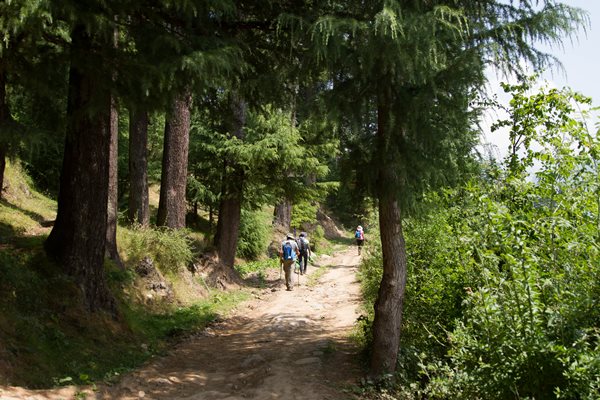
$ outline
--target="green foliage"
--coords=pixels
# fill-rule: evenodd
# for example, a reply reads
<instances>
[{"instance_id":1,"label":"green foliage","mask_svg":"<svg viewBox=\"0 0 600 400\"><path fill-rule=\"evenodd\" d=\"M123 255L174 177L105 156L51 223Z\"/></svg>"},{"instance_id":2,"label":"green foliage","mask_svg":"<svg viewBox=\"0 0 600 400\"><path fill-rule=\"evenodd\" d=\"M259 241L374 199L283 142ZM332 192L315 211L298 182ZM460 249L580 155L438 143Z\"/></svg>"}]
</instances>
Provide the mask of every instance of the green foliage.
<instances>
[{"instance_id":1,"label":"green foliage","mask_svg":"<svg viewBox=\"0 0 600 400\"><path fill-rule=\"evenodd\" d=\"M365 310L370 318L372 319L373 313L373 306L376 300L379 287L382 275L382 263L380 242L379 243L371 244L373 251L365 254L361 261L359 273L359 279L361 283L362 292L365 305Z\"/></svg>"},{"instance_id":2,"label":"green foliage","mask_svg":"<svg viewBox=\"0 0 600 400\"><path fill-rule=\"evenodd\" d=\"M264 276L265 272L270 269L278 269L280 265L280 262L278 258L271 258L263 260L249 262L242 264L235 264L235 270L244 278L248 277L251 274L255 274L259 275Z\"/></svg>"},{"instance_id":3,"label":"green foliage","mask_svg":"<svg viewBox=\"0 0 600 400\"><path fill-rule=\"evenodd\" d=\"M316 216L318 208L317 204L305 201L294 204L292 213L292 217L290 227L295 228L302 229L302 225L313 224L316 222Z\"/></svg>"},{"instance_id":4,"label":"green foliage","mask_svg":"<svg viewBox=\"0 0 600 400\"><path fill-rule=\"evenodd\" d=\"M40 229L39 220L53 218L56 204L35 191L29 179L18 165L9 162L7 173L9 190L5 191L9 200L0 202L0 303L1 314L0 319L0 347L5 350L1 359L12 367L8 370L3 370L2 383L37 388L46 388L54 385L77 384L88 385L97 381L115 379L125 372L139 366L151 356L164 350L173 338L202 328L220 314L247 297L246 293L212 293L203 301L196 301L188 307L164 307L157 313L134 303L130 297L137 290L132 286L137 276L132 268L121 269L107 262L107 280L118 299L121 318L118 322L103 313L89 315L79 304L79 291L73 280L64 274L60 267L46 258L42 245L45 235L28 236ZM127 255L125 261L134 263L143 255L151 255L161 267L184 262L178 252L189 253L189 244L183 233L119 228L120 250Z\"/></svg>"},{"instance_id":5,"label":"green foliage","mask_svg":"<svg viewBox=\"0 0 600 400\"><path fill-rule=\"evenodd\" d=\"M0 308L4 311L0 321L0 329L3 333L0 343L9 351L3 354L3 361L10 363L12 367L9 375L5 377L11 384L32 387L47 387L59 382L66 377L73 377L67 382L76 383L89 383L89 379L102 379L117 366L130 368L139 364L146 359L140 350L139 343L127 332L120 331L114 324L100 316L96 318L83 318L84 313L77 304L78 290L72 281L61 273L60 268L46 259L40 244L33 249L3 249L0 253L0 273L3 278L0 282ZM73 320L78 320L78 324L73 324Z\"/></svg>"},{"instance_id":6,"label":"green foliage","mask_svg":"<svg viewBox=\"0 0 600 400\"><path fill-rule=\"evenodd\" d=\"M237 255L243 258L251 260L255 260L264 254L267 244L269 236L269 232L268 230L269 224L265 222L264 214L260 211L250 211L242 209L238 242L237 249Z\"/></svg>"},{"instance_id":7,"label":"green foliage","mask_svg":"<svg viewBox=\"0 0 600 400\"><path fill-rule=\"evenodd\" d=\"M6 242L8 239L16 234L21 235L27 232L32 232L39 229L41 220L53 220L56 210L56 204L35 190L31 180L25 173L19 162L12 162L8 161L5 173L5 189L3 194L4 200L0 201L0 242Z\"/></svg>"},{"instance_id":8,"label":"green foliage","mask_svg":"<svg viewBox=\"0 0 600 400\"><path fill-rule=\"evenodd\" d=\"M472 187L468 193L476 199L472 206L479 213L470 218L472 260L480 269L482 278L464 302L461 317L449 338L449 370L432 368L431 394L438 396L453 393L467 399L476 393L487 398L579 398L590 395L587 387L598 388L598 356L593 354L600 321L600 313L595 306L600 300L598 288L598 272L594 265L600 254L598 243L598 157L600 146L597 136L589 133L583 124L572 117L575 102L589 103L589 99L567 91L550 90L528 95L529 81L519 85L506 88L514 94L508 120L500 123L511 128L512 152L506 160L506 178L497 182L495 187L488 186ZM535 183L527 181L526 167L540 164ZM582 374L572 373L578 369Z\"/></svg>"},{"instance_id":9,"label":"green foliage","mask_svg":"<svg viewBox=\"0 0 600 400\"><path fill-rule=\"evenodd\" d=\"M205 326L210 322L214 320L217 315L210 301L206 301L189 307L183 307L159 314L151 314L139 309L126 311L126 317L133 329L144 336L151 343L155 343L166 338L174 338L179 336L183 333L192 331Z\"/></svg>"},{"instance_id":10,"label":"green foliage","mask_svg":"<svg viewBox=\"0 0 600 400\"><path fill-rule=\"evenodd\" d=\"M163 272L175 272L189 264L193 259L194 254L191 241L186 230L174 230L167 228L145 228L137 226L128 229L124 228L119 229L118 234L118 239L121 246L127 248L126 260L135 263L147 256L150 257Z\"/></svg>"},{"instance_id":11,"label":"green foliage","mask_svg":"<svg viewBox=\"0 0 600 400\"><path fill-rule=\"evenodd\" d=\"M553 398L576 399L594 397L598 387L599 357L597 352L600 323L600 291L597 261L600 257L598 219L600 193L598 161L600 146L597 135L587 131L584 124L572 116L577 101L588 103L587 99L566 90L545 90L529 95L529 82L507 88L514 94L508 119L498 124L510 127L513 151L500 168L492 166L480 177L457 189L425 197L430 213L420 218L409 218L405 225L409 268L399 360L399 379L405 385L401 392L410 397L470 399ZM379 250L365 259L361 267L365 298L373 302L381 271ZM535 166L535 181L528 174L528 167Z\"/></svg>"},{"instance_id":12,"label":"green foliage","mask_svg":"<svg viewBox=\"0 0 600 400\"><path fill-rule=\"evenodd\" d=\"M323 227L319 225L317 225L312 233L311 237L313 242L318 243L324 240L325 240L325 232Z\"/></svg>"}]
</instances>

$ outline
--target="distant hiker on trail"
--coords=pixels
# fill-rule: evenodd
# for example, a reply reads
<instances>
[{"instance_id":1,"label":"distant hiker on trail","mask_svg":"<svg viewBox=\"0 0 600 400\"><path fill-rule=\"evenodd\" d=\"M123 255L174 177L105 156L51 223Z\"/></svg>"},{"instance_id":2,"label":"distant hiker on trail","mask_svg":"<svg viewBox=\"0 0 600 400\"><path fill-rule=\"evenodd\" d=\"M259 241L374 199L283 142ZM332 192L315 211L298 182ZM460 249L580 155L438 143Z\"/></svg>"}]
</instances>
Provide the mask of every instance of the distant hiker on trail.
<instances>
[{"instance_id":1,"label":"distant hiker on trail","mask_svg":"<svg viewBox=\"0 0 600 400\"><path fill-rule=\"evenodd\" d=\"M280 255L281 260L285 274L286 289L291 292L293 286L292 282L291 271L292 266L295 262L299 252L298 246L292 234L288 233L285 241L283 241L281 246Z\"/></svg>"},{"instance_id":2,"label":"distant hiker on trail","mask_svg":"<svg viewBox=\"0 0 600 400\"><path fill-rule=\"evenodd\" d=\"M364 232L362 226L359 225L356 230L355 232L355 236L356 242L358 249L358 255L362 254L361 253L361 249L364 243L365 238L364 237Z\"/></svg>"},{"instance_id":3,"label":"distant hiker on trail","mask_svg":"<svg viewBox=\"0 0 600 400\"><path fill-rule=\"evenodd\" d=\"M302 275L306 273L308 261L311 255L310 245L309 241L306 236L307 236L306 232L301 232L297 243L299 248L299 265L300 269L299 273Z\"/></svg>"}]
</instances>

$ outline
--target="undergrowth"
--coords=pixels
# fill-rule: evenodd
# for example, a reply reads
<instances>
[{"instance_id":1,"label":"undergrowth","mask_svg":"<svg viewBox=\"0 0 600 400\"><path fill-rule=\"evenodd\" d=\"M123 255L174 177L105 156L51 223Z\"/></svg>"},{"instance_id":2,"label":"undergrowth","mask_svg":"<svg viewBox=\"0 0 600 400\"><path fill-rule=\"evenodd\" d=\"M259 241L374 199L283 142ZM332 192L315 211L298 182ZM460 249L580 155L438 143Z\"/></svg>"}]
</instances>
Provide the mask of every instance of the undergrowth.
<instances>
[{"instance_id":1,"label":"undergrowth","mask_svg":"<svg viewBox=\"0 0 600 400\"><path fill-rule=\"evenodd\" d=\"M278 258L271 258L273 259L268 259L256 261L253 261L241 264L236 264L235 268L242 278L246 278L252 274L262 275L264 276L267 270L271 269L275 269L279 268L279 263L280 263Z\"/></svg>"},{"instance_id":2,"label":"undergrowth","mask_svg":"<svg viewBox=\"0 0 600 400\"><path fill-rule=\"evenodd\" d=\"M179 231L119 227L119 246L126 268L122 269L107 262L107 280L118 303L119 315L117 319L102 313L89 314L80 306L78 289L72 280L62 272L59 266L48 260L43 250L43 243L50 229L41 227L40 222L54 219L56 203L34 190L29 179L18 166L9 164L6 175L8 188L0 205L0 384L39 388L70 384L87 384L114 379L130 369L137 367L154 355L159 354L173 341L202 329L248 296L245 292L224 292L208 289L208 295L188 299L185 306L166 304L157 311L140 303L135 284L137 276L133 268L143 257L150 256L166 277L178 277L177 273L193 259L192 246L185 232Z\"/></svg>"},{"instance_id":3,"label":"undergrowth","mask_svg":"<svg viewBox=\"0 0 600 400\"><path fill-rule=\"evenodd\" d=\"M188 265L193 260L194 256L190 239L187 231L183 229L177 230L166 228L144 228L140 226L135 226L131 227L121 227L118 231L118 238L119 246L124 257L124 261L133 264L138 262L145 257L150 257L162 272L176 272L180 269Z\"/></svg>"}]
</instances>

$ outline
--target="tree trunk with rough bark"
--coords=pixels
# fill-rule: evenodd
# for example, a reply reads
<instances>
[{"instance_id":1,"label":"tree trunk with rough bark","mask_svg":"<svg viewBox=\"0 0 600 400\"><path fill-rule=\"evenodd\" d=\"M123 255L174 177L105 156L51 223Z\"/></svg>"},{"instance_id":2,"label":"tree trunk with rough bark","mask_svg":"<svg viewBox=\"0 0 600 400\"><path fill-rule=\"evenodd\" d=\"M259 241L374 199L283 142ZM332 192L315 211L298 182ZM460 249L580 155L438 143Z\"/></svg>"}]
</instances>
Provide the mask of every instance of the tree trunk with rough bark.
<instances>
[{"instance_id":1,"label":"tree trunk with rough bark","mask_svg":"<svg viewBox=\"0 0 600 400\"><path fill-rule=\"evenodd\" d=\"M117 241L118 209L118 111L116 99L111 95L110 122L109 161L109 177L107 215L107 223L105 255L123 269L124 267L118 252Z\"/></svg>"},{"instance_id":2,"label":"tree trunk with rough bark","mask_svg":"<svg viewBox=\"0 0 600 400\"><path fill-rule=\"evenodd\" d=\"M111 95L110 120L109 164L108 206L107 213L107 224L106 237L105 256L117 264L121 269L125 269L118 252L117 239L118 213L118 118L118 103L115 95ZM113 42L115 47L117 46L118 36L118 31L115 27L113 30ZM117 77L116 70L112 70L113 82Z\"/></svg>"},{"instance_id":3,"label":"tree trunk with rough bark","mask_svg":"<svg viewBox=\"0 0 600 400\"><path fill-rule=\"evenodd\" d=\"M386 373L393 373L396 368L397 355L399 346L405 288L407 272L405 243L403 235L400 208L395 197L391 196L379 196L379 216L382 250L383 274L375 307L375 316L373 324L373 351L371 361L371 375L379 377Z\"/></svg>"},{"instance_id":4,"label":"tree trunk with rough bark","mask_svg":"<svg viewBox=\"0 0 600 400\"><path fill-rule=\"evenodd\" d=\"M383 274L375 306L375 315L373 325L373 351L370 364L370 374L375 377L380 377L387 373L395 373L400 337L404 297L407 273L406 250L402 227L402 217L398 197L401 189L402 179L393 167L399 152L389 146L398 144L391 139L390 104L390 93L388 88L382 90L378 103L378 124L377 137L378 155L380 162L377 185L379 205L379 219L382 250ZM397 124L395 129L400 129Z\"/></svg>"},{"instance_id":5,"label":"tree trunk with rough bark","mask_svg":"<svg viewBox=\"0 0 600 400\"><path fill-rule=\"evenodd\" d=\"M284 199L283 201L275 206L274 213L274 219L273 224L281 226L288 230L290 229L291 222L291 218L293 206L290 200Z\"/></svg>"},{"instance_id":6,"label":"tree trunk with rough bark","mask_svg":"<svg viewBox=\"0 0 600 400\"><path fill-rule=\"evenodd\" d=\"M46 252L64 266L66 273L74 278L82 293L85 307L90 311L106 310L116 312L114 300L106 285L104 267L104 260L106 240L108 187L109 183L110 113L111 99L109 91L99 82L98 74L103 72L81 69L79 60L85 59L101 45L87 31L83 25L77 25L72 32L71 57L67 116L68 122L58 201L58 210L55 224L45 244Z\"/></svg>"},{"instance_id":7,"label":"tree trunk with rough bark","mask_svg":"<svg viewBox=\"0 0 600 400\"><path fill-rule=\"evenodd\" d=\"M214 242L221 262L224 265L233 268L237 247L241 217L241 211L243 195L244 177L244 172L242 167L233 162L226 162L223 177L223 182L216 233ZM231 101L231 105L233 114L233 120L232 135L243 141L245 135L244 130L246 119L246 110L247 106L244 100L234 94Z\"/></svg>"},{"instance_id":8,"label":"tree trunk with rough bark","mask_svg":"<svg viewBox=\"0 0 600 400\"><path fill-rule=\"evenodd\" d=\"M4 189L4 175L6 167L6 147L5 145L0 143L0 199L4 198L3 197L2 193Z\"/></svg>"},{"instance_id":9,"label":"tree trunk with rough bark","mask_svg":"<svg viewBox=\"0 0 600 400\"><path fill-rule=\"evenodd\" d=\"M189 91L184 91L175 97L171 104L171 108L166 121L162 167L160 196L157 220L157 225L176 229L185 228L186 204L186 192L190 123L190 113L192 98Z\"/></svg>"},{"instance_id":10,"label":"tree trunk with rough bark","mask_svg":"<svg viewBox=\"0 0 600 400\"><path fill-rule=\"evenodd\" d=\"M229 186L227 193L227 198L221 200L219 211L215 241L220 262L224 265L233 268L237 247L241 217L241 191ZM230 173L229 178L235 178Z\"/></svg>"},{"instance_id":11,"label":"tree trunk with rough bark","mask_svg":"<svg viewBox=\"0 0 600 400\"><path fill-rule=\"evenodd\" d=\"M130 222L139 224L144 227L149 226L149 199L147 169L148 165L147 158L148 127L149 123L148 113L145 111L135 111L131 110L130 115L129 138L129 177L130 181L129 190L129 198L128 217Z\"/></svg>"},{"instance_id":12,"label":"tree trunk with rough bark","mask_svg":"<svg viewBox=\"0 0 600 400\"><path fill-rule=\"evenodd\" d=\"M6 73L4 69L2 60L0 57L0 130L5 131L12 118L10 112L6 96ZM4 186L4 176L6 165L7 149L8 151L7 138L3 137L0 131L0 200L2 197L2 193Z\"/></svg>"}]
</instances>

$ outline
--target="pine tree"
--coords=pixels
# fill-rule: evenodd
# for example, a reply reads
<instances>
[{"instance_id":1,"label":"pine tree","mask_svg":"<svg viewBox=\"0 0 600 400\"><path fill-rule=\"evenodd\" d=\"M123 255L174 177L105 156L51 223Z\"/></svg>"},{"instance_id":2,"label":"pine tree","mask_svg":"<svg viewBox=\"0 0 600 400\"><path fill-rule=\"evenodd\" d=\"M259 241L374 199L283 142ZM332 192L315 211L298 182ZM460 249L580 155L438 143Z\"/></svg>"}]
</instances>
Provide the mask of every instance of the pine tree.
<instances>
[{"instance_id":1,"label":"pine tree","mask_svg":"<svg viewBox=\"0 0 600 400\"><path fill-rule=\"evenodd\" d=\"M147 158L148 128L149 122L148 113L144 110L139 110L131 109L129 116L129 193L128 218L130 222L139 224L144 227L149 226L149 204L148 181L148 163Z\"/></svg>"},{"instance_id":2,"label":"pine tree","mask_svg":"<svg viewBox=\"0 0 600 400\"><path fill-rule=\"evenodd\" d=\"M55 224L45 244L46 251L63 265L67 273L74 277L82 292L84 305L90 311L104 310L115 311L114 300L107 287L104 275L104 260L106 240L109 174L110 120L111 100L110 89L111 71L100 67L106 63L102 58L103 50L112 47L112 42L98 33L92 34L82 21L74 23L71 35L71 67L69 79L69 98L67 114L69 119L58 201L58 210Z\"/></svg>"},{"instance_id":3,"label":"pine tree","mask_svg":"<svg viewBox=\"0 0 600 400\"><path fill-rule=\"evenodd\" d=\"M176 229L185 228L186 204L186 190L190 124L191 94L187 90L173 98L171 107L166 119L161 180L160 198L157 219L157 225Z\"/></svg>"},{"instance_id":4,"label":"pine tree","mask_svg":"<svg viewBox=\"0 0 600 400\"><path fill-rule=\"evenodd\" d=\"M3 133L8 130L8 126L12 121L10 110L8 106L6 92L6 73L3 67L2 58L0 58L0 129ZM4 186L4 174L6 165L7 147L7 142L0 137L0 200L2 197L2 193Z\"/></svg>"},{"instance_id":5,"label":"pine tree","mask_svg":"<svg viewBox=\"0 0 600 400\"><path fill-rule=\"evenodd\" d=\"M544 65L550 58L534 49L531 43L537 40L560 41L561 35L571 33L581 18L577 11L553 1L545 1L538 7L528 0L509 4L499 1L443 1L421 2L387 0L375 2L339 2L315 22L312 29L315 40L313 48L316 59L328 62L334 78L333 89L338 107L344 110L376 115L376 124L365 131L364 139L370 160L367 167L372 173L365 182L378 201L383 260L383 275L375 308L374 333L371 373L376 376L395 371L402 319L402 309L406 279L406 252L401 221L424 188L451 181L465 163L474 142L473 132L470 128L474 117L469 107L470 91L482 88L484 81L483 69L487 62L509 70L518 67L521 58L537 66Z\"/></svg>"},{"instance_id":6,"label":"pine tree","mask_svg":"<svg viewBox=\"0 0 600 400\"><path fill-rule=\"evenodd\" d=\"M106 245L105 251L107 257L123 269L124 267L118 251L117 240L118 210L118 162L119 158L118 151L118 139L119 135L118 118L118 101L115 94L111 94L110 121L109 160L109 168L107 218ZM118 30L114 27L114 45L116 48L118 40ZM117 71L112 70L113 80L117 79Z\"/></svg>"},{"instance_id":7,"label":"pine tree","mask_svg":"<svg viewBox=\"0 0 600 400\"><path fill-rule=\"evenodd\" d=\"M214 242L221 262L228 267L233 268L237 245L241 217L241 213L244 189L244 178L245 172L236 159L224 161L222 180L222 186L220 199L219 214ZM230 137L234 138L243 142L245 137L247 105L244 100L235 91L230 98L231 115L230 132Z\"/></svg>"}]
</instances>

